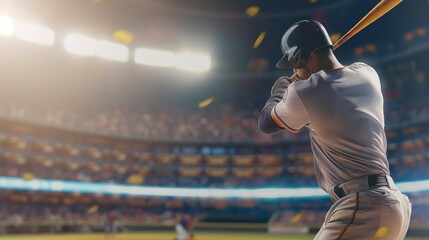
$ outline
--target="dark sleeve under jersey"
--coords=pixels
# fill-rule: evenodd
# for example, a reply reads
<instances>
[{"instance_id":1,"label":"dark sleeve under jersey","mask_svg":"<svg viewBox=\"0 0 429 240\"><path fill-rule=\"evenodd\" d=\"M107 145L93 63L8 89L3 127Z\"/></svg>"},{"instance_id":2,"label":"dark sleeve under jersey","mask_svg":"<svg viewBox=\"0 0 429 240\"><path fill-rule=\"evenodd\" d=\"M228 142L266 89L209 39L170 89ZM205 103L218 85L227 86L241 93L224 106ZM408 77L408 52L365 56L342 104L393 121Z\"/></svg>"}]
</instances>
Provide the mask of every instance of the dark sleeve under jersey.
<instances>
[{"instance_id":1,"label":"dark sleeve under jersey","mask_svg":"<svg viewBox=\"0 0 429 240\"><path fill-rule=\"evenodd\" d=\"M271 92L271 96L266 103L264 107L261 111L258 120L258 126L261 131L267 134L273 134L282 131L284 128L276 124L273 120L271 116L272 109L282 100L285 94L290 83L289 78L285 77L281 77L276 80L273 86Z\"/></svg>"}]
</instances>

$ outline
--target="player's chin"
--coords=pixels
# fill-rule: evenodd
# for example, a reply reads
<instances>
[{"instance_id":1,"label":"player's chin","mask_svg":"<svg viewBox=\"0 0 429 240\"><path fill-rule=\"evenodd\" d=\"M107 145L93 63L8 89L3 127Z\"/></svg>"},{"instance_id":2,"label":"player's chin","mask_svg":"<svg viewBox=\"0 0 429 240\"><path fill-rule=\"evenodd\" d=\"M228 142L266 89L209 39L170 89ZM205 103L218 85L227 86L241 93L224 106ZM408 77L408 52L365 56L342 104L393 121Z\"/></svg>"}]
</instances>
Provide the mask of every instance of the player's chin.
<instances>
[{"instance_id":1,"label":"player's chin","mask_svg":"<svg viewBox=\"0 0 429 240\"><path fill-rule=\"evenodd\" d=\"M306 80L306 79L310 78L310 75L306 74L298 74L297 77L298 75L298 79L302 80Z\"/></svg>"},{"instance_id":2,"label":"player's chin","mask_svg":"<svg viewBox=\"0 0 429 240\"><path fill-rule=\"evenodd\" d=\"M295 72L296 76L297 74L298 79L304 80L309 78L310 76L307 71L302 70L300 69L296 69Z\"/></svg>"}]
</instances>

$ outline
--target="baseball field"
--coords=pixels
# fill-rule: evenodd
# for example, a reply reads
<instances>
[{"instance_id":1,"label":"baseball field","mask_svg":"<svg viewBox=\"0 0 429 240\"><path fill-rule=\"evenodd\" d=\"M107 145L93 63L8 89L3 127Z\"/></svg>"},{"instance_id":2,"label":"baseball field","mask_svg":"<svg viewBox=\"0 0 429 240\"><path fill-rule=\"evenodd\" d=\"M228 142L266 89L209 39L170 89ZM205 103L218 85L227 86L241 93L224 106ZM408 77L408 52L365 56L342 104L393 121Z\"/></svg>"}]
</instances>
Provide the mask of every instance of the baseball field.
<instances>
[{"instance_id":1,"label":"baseball field","mask_svg":"<svg viewBox=\"0 0 429 240\"><path fill-rule=\"evenodd\" d=\"M105 240L109 239L120 240L175 240L175 235L172 231L171 233L159 232L146 232L144 233L135 233L119 234L115 236L107 236L103 234L60 234L38 235L16 235L12 236L8 235L0 236L0 240ZM313 235L276 235L261 233L224 233L202 232L196 234L195 240L268 240L273 239L296 240L309 240L313 239ZM428 238L420 238L408 237L404 240L423 240Z\"/></svg>"}]
</instances>

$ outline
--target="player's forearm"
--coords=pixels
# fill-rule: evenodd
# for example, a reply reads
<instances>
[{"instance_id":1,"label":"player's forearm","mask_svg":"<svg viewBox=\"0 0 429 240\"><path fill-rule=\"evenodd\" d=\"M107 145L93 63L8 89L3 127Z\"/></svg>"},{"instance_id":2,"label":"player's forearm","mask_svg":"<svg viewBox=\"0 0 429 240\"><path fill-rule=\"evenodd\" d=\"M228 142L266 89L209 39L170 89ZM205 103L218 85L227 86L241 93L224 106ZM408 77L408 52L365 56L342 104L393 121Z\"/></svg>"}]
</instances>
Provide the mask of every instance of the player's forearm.
<instances>
[{"instance_id":1,"label":"player's forearm","mask_svg":"<svg viewBox=\"0 0 429 240\"><path fill-rule=\"evenodd\" d=\"M258 126L261 131L267 134L273 134L282 131L284 128L278 125L273 119L271 113L273 108L282 100L287 89L289 85L289 79L282 77L275 82L272 88L271 92L271 96L266 103L259 116L258 122Z\"/></svg>"},{"instance_id":2,"label":"player's forearm","mask_svg":"<svg viewBox=\"0 0 429 240\"><path fill-rule=\"evenodd\" d=\"M279 132L283 130L283 128L279 127L273 120L271 116L271 114L272 108L278 103L269 100L266 105L262 110L259 116L258 122L258 126L261 131L267 134L273 134Z\"/></svg>"}]
</instances>

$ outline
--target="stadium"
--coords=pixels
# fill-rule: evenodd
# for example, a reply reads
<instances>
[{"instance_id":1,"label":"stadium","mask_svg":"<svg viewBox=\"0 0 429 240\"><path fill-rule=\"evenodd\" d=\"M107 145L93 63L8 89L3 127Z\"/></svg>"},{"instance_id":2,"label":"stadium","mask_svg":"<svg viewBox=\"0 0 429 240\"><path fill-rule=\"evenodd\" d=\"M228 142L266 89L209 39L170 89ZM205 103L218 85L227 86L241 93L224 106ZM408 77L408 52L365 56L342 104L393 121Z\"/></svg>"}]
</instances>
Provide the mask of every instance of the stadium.
<instances>
[{"instance_id":1,"label":"stadium","mask_svg":"<svg viewBox=\"0 0 429 240\"><path fill-rule=\"evenodd\" d=\"M180 239L180 227L185 228L188 240L277 239L313 239L321 227L333 202L329 195L320 188L315 176L313 155L308 130L304 129L297 134L286 132L265 135L258 127L258 116L270 94L273 83L281 76L291 76L293 71L276 69L276 63L282 56L280 42L285 31L292 24L302 19L315 19L325 26L333 43L337 41L377 4L380 0L290 0L286 1L234 0L0 0L0 240L30 239L51 240L73 239L164 240ZM429 24L429 2L425 0L405 0L334 51L342 63L364 62L372 66L379 75L384 101L385 130L390 173L400 191L408 196L413 206L409 228L405 240L429 239ZM381 226L371 239L382 239L390 229Z\"/></svg>"}]
</instances>

